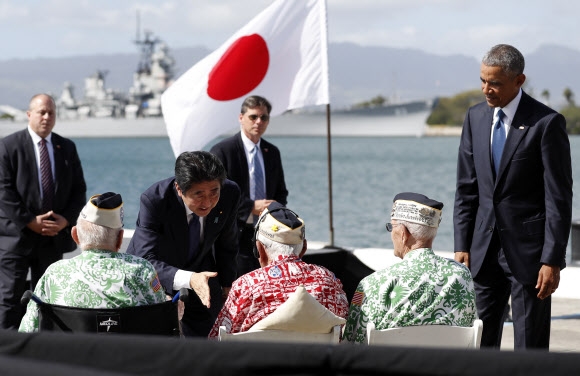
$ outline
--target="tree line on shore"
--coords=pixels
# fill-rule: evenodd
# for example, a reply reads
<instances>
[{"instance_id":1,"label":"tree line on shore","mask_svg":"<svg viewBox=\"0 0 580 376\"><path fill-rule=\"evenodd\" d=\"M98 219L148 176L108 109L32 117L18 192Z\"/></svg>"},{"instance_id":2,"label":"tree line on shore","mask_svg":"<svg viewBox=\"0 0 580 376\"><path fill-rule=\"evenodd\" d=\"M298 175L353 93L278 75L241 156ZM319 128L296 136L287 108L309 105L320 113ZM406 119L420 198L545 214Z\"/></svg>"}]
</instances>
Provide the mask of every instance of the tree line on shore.
<instances>
[{"instance_id":1,"label":"tree line on shore","mask_svg":"<svg viewBox=\"0 0 580 376\"><path fill-rule=\"evenodd\" d=\"M451 97L445 97L437 98L432 111L426 121L428 125L462 126L467 109L472 106L484 100L481 90L477 89L463 92ZM565 117L567 130L568 134L580 134L580 107L575 104L574 94L570 88L565 88L562 94L566 101L566 105L558 110ZM542 101L548 105L550 102L550 92L546 89L541 92ZM525 88L523 89L534 98L534 94L532 89L528 90Z\"/></svg>"}]
</instances>

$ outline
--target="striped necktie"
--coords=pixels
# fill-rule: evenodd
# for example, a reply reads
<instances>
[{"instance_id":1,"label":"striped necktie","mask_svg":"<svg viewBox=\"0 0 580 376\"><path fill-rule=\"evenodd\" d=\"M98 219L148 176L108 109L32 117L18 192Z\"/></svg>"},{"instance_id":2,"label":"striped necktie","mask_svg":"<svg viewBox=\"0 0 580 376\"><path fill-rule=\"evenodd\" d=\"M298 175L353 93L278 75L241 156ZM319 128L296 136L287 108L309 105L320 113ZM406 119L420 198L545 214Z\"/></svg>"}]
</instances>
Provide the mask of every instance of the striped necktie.
<instances>
[{"instance_id":1,"label":"striped necktie","mask_svg":"<svg viewBox=\"0 0 580 376\"><path fill-rule=\"evenodd\" d=\"M493 129L492 150L492 154L495 172L496 176L497 176L499 169L504 146L506 139L506 134L503 121L504 112L500 108L497 114L498 119L494 125Z\"/></svg>"},{"instance_id":2,"label":"striped necktie","mask_svg":"<svg viewBox=\"0 0 580 376\"><path fill-rule=\"evenodd\" d=\"M54 193L54 185L50 160L48 152L48 149L46 145L47 141L43 138L39 143L40 165L41 176L42 198L42 212L45 213L52 210L53 201Z\"/></svg>"}]
</instances>

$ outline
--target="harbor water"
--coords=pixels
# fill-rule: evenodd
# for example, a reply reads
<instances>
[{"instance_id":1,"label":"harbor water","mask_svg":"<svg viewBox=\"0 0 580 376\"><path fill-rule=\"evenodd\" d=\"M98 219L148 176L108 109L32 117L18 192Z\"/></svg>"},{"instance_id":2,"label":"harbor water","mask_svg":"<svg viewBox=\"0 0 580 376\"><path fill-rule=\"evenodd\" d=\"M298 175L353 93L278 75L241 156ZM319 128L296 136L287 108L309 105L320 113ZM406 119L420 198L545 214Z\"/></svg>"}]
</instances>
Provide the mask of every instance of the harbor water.
<instances>
[{"instance_id":1,"label":"harbor water","mask_svg":"<svg viewBox=\"0 0 580 376\"><path fill-rule=\"evenodd\" d=\"M333 216L334 246L350 248L392 248L390 237L385 228L394 195L403 191L419 192L444 203L443 218L434 246L436 250L453 250L453 233L452 218L457 152L460 137L367 137L331 137L332 160ZM131 138L72 138L76 143L83 166L89 194L114 191L122 194L125 204L125 228L135 228L140 194L154 182L173 175L174 157L167 137ZM307 224L307 238L314 241L330 242L327 142L326 136L287 136L266 134L265 138L277 145L281 150L287 186L289 191L288 206L299 214ZM570 136L574 182L580 181L580 137ZM573 219L580 219L580 192L575 183ZM203 148L208 150L218 139Z\"/></svg>"}]
</instances>

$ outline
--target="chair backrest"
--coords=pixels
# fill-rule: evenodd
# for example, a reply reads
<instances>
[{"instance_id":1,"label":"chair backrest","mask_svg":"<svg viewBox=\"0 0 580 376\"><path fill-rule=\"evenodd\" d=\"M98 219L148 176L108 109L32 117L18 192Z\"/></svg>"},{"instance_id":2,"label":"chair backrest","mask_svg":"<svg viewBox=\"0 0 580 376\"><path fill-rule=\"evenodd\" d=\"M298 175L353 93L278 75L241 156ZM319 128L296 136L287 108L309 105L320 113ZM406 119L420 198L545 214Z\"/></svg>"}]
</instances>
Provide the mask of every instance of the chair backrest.
<instances>
[{"instance_id":1,"label":"chair backrest","mask_svg":"<svg viewBox=\"0 0 580 376\"><path fill-rule=\"evenodd\" d=\"M168 301L163 303L115 309L103 309L99 308L93 309L62 306L45 303L38 305L39 311L39 331L85 332L90 333L109 334L118 333L175 336L180 336L177 303Z\"/></svg>"},{"instance_id":2,"label":"chair backrest","mask_svg":"<svg viewBox=\"0 0 580 376\"><path fill-rule=\"evenodd\" d=\"M340 326L336 325L329 333L309 333L292 331L278 330L259 330L236 333L227 333L225 326L220 326L219 331L219 341L255 341L278 342L283 342L287 343L292 342L313 343L330 344L338 344L340 340Z\"/></svg>"},{"instance_id":3,"label":"chair backrest","mask_svg":"<svg viewBox=\"0 0 580 376\"><path fill-rule=\"evenodd\" d=\"M367 326L367 345L413 346L421 347L454 348L480 348L481 336L483 324L481 320L475 320L472 327L463 327L443 325L427 325L403 327L379 330L376 330L373 323L369 322Z\"/></svg>"}]
</instances>

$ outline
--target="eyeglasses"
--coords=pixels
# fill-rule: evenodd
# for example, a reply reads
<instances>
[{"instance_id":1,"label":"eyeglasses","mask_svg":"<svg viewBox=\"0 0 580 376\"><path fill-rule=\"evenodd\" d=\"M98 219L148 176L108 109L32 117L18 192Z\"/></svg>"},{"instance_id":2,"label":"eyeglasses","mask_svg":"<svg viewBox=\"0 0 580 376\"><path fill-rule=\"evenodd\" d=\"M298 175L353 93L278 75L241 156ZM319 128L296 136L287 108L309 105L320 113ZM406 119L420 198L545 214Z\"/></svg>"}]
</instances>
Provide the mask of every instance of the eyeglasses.
<instances>
[{"instance_id":1,"label":"eyeglasses","mask_svg":"<svg viewBox=\"0 0 580 376\"><path fill-rule=\"evenodd\" d=\"M255 114L251 114L253 115L248 115L248 118L252 121L256 121L259 117L262 122L270 121L269 120L270 116L268 115L263 115L259 116Z\"/></svg>"},{"instance_id":2,"label":"eyeglasses","mask_svg":"<svg viewBox=\"0 0 580 376\"><path fill-rule=\"evenodd\" d=\"M393 228L398 225L401 225L398 223L394 224L390 223L386 223L386 229L388 232L392 232Z\"/></svg>"}]
</instances>

